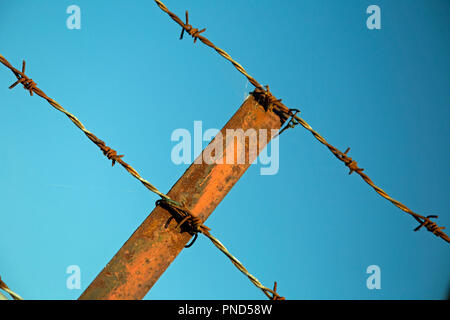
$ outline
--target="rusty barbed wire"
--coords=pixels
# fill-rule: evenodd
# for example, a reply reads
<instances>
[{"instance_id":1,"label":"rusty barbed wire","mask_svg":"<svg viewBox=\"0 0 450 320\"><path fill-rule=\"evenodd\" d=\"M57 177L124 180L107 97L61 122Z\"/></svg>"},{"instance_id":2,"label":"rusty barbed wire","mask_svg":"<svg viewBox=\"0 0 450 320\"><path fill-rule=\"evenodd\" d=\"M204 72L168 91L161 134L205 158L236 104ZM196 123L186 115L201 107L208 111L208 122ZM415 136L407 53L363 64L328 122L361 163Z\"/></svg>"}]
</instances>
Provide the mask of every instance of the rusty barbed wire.
<instances>
[{"instance_id":1,"label":"rusty barbed wire","mask_svg":"<svg viewBox=\"0 0 450 320\"><path fill-rule=\"evenodd\" d=\"M23 300L23 298L19 295L10 289L6 284L6 283L2 281L1 276L0 278L0 289L6 292L15 300Z\"/></svg>"},{"instance_id":2,"label":"rusty barbed wire","mask_svg":"<svg viewBox=\"0 0 450 320\"><path fill-rule=\"evenodd\" d=\"M299 124L296 120L295 118L297 114L301 112L300 110L296 109L289 109L289 111L291 114L291 115L288 122L284 127L280 129L276 136L278 136L288 129L293 128L297 125Z\"/></svg>"},{"instance_id":3,"label":"rusty barbed wire","mask_svg":"<svg viewBox=\"0 0 450 320\"><path fill-rule=\"evenodd\" d=\"M23 61L22 68L22 72L15 68L0 54L0 62L12 71L18 80L8 88L12 89L19 83L23 85L24 89L29 91L31 96L35 93L46 100L52 106L59 111L65 114L92 142L98 146L106 157L112 161L112 167L116 162L120 164L133 176L140 181L147 189L161 197L161 203L167 204L171 208L176 210L183 215L183 220L181 225L189 226L195 237L194 242L199 231L210 239L215 246L227 256L238 269L242 272L259 288L272 300L276 300L285 299L276 294L276 284L273 291L264 286L252 275L248 272L239 260L232 255L220 241L209 233L209 228L203 225L201 220L190 212L187 208L160 191L148 181L141 177L136 170L122 159L123 155L117 155L116 151L108 146L101 140L92 133L86 129L84 125L74 115L70 113L54 100L48 97L42 90L38 88L36 83L25 74L25 61ZM191 29L191 31L194 35L197 31Z\"/></svg>"},{"instance_id":4,"label":"rusty barbed wire","mask_svg":"<svg viewBox=\"0 0 450 320\"><path fill-rule=\"evenodd\" d=\"M263 86L246 71L243 66L236 61L224 50L214 45L211 41L201 34L186 21L186 24L175 14L168 9L160 0L154 0L158 7L172 18L177 23L185 30L189 34L194 38L194 43L197 39L213 49L232 64L237 70L245 76L255 89L252 93L265 108L278 114L282 122L290 120L280 133L290 128L300 125L310 132L318 141L329 149L335 157L344 163L350 170L349 174L355 172L381 196L403 211L411 215L420 225L413 231L418 231L421 227L425 227L429 231L435 235L450 243L450 238L442 231L446 227L440 227L433 221L429 218L437 218L437 216L423 216L414 212L405 205L397 200L392 198L382 189L373 183L367 174L363 173L363 169L358 167L357 162L347 155L349 148L344 153L329 143L303 119L299 117L297 109L290 109L282 103L282 99L277 99L270 91L268 86ZM206 30L202 28L202 32ZM186 16L188 17L187 11Z\"/></svg>"}]
</instances>

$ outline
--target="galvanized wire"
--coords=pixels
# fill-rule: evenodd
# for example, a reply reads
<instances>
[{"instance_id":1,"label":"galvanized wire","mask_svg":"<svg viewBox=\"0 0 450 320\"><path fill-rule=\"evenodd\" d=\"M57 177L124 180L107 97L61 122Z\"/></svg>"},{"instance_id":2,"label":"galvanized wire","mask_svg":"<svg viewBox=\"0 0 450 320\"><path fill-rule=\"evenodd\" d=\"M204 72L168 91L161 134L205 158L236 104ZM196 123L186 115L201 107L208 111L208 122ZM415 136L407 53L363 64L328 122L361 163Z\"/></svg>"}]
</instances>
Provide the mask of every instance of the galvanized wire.
<instances>
[{"instance_id":1,"label":"galvanized wire","mask_svg":"<svg viewBox=\"0 0 450 320\"><path fill-rule=\"evenodd\" d=\"M243 66L233 59L227 52L213 44L213 43L199 32L205 32L206 28L200 31L189 24L188 13L186 10L186 24L177 15L172 12L159 0L154 0L160 9L166 13L177 23L183 28L182 35L185 31L194 38L195 43L197 39L213 49L232 64L239 72L243 74L256 89L252 94L269 110L277 113L283 121L290 119L287 125L281 129L280 133L299 124L310 132L319 142L327 147L333 154L337 158L345 164L350 170L349 174L355 172L381 196L403 211L411 215L420 225L414 230L417 231L423 227L435 235L450 243L450 238L442 231L446 227L440 227L430 219L439 217L435 215L425 216L415 213L404 204L388 195L384 190L379 187L371 180L367 174L363 173L363 169L358 167L357 162L347 155L349 147L345 153L332 145L322 136L309 125L305 120L298 116L299 110L295 109L290 109L281 102L283 100L275 98L270 91L268 86L264 87L245 70Z\"/></svg>"}]
</instances>

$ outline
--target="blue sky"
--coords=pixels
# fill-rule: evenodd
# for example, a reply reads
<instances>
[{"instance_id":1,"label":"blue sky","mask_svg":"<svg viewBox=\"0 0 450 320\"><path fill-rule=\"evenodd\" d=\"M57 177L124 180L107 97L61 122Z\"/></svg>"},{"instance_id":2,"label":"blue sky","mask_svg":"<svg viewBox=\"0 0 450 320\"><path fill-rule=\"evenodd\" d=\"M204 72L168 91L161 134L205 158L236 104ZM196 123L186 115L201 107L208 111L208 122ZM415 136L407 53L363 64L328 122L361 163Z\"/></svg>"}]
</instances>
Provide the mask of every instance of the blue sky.
<instances>
[{"instance_id":1,"label":"blue sky","mask_svg":"<svg viewBox=\"0 0 450 320\"><path fill-rule=\"evenodd\" d=\"M438 224L450 228L449 165L450 38L449 1L418 1L265 1L185 1L165 0L165 4L181 17L188 8L192 25L207 29L205 35L232 55L262 84L269 84L273 93L290 107L301 109L303 118L342 151L351 146L351 155L379 186L420 214L439 214ZM147 179L166 192L188 167L171 162L171 133L180 127L193 131L194 120L202 120L204 128L221 128L239 107L251 86L228 62L200 43L193 44L190 38L179 41L180 28L151 1L4 1L0 1L0 53L18 68L25 58L28 75L49 95L74 114L93 132L115 149ZM266 287L278 280L280 294L292 299L446 299L450 283L450 254L447 243L425 231L413 232L417 222L378 195L340 163L302 127L285 132L280 139L280 168L277 175L261 176L258 166L251 167L206 222L213 232ZM0 70L0 191L1 197L0 276L25 299L76 299L151 211L157 198L119 167L111 168L110 163L67 119L38 97L31 97L22 89L7 90L15 78L4 66ZM201 236L193 247L182 252L146 297L150 299L261 299L266 298L205 238ZM366 8L373 3L381 7L381 30L366 29ZM81 8L81 30L66 29L66 8L74 3ZM381 290L366 289L366 267L377 264L381 269ZM67 266L80 265L82 286L79 291L66 289Z\"/></svg>"}]
</instances>

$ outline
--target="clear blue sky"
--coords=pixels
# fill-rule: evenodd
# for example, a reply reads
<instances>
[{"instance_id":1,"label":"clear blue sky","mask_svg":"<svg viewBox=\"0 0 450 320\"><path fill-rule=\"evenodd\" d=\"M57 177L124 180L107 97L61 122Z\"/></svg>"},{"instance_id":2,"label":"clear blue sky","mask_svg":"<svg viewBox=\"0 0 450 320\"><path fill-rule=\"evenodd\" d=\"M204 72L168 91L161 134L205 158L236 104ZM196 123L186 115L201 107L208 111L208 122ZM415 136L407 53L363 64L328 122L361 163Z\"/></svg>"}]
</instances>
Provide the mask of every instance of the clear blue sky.
<instances>
[{"instance_id":1,"label":"clear blue sky","mask_svg":"<svg viewBox=\"0 0 450 320\"><path fill-rule=\"evenodd\" d=\"M206 35L235 58L262 84L269 84L274 94L292 108L301 108L303 117L341 151L351 146L351 154L375 182L396 198L423 215L440 214L439 224L450 228L449 166L450 38L449 2L445 0L349 1L262 1L185 1L165 0L165 4L181 17L188 8L193 26L207 27ZM0 0L0 53L18 67L25 58L28 73L47 94L73 113L93 132L121 153L144 177L166 192L188 167L174 165L169 156L175 143L169 139L176 128L192 129L194 120L202 120L204 128L221 128L242 103L245 93L253 89L229 63L200 43L193 44L189 36L179 42L180 28L151 1L96 1ZM258 165L249 169L206 223L215 235L267 286L278 280L280 293L290 299L441 299L447 297L450 281L450 253L448 244L425 231L412 232L417 225L413 219L379 196L355 175L348 176L348 169L301 127L284 133L280 142L280 171L274 176L260 176ZM38 97L31 97L21 88L7 90L15 78L5 67L0 68L0 230L0 276L26 299L76 299L155 206L156 197L118 166L113 168L98 149L66 118ZM150 299L264 299L263 295L202 235L193 247L183 251L146 297ZM81 6L82 30L66 29L66 8L73 3ZM382 30L366 29L366 8L372 4L380 5ZM78 264L82 277L82 290L66 289L66 267ZM381 290L366 289L366 267L377 264L381 269Z\"/></svg>"}]
</instances>

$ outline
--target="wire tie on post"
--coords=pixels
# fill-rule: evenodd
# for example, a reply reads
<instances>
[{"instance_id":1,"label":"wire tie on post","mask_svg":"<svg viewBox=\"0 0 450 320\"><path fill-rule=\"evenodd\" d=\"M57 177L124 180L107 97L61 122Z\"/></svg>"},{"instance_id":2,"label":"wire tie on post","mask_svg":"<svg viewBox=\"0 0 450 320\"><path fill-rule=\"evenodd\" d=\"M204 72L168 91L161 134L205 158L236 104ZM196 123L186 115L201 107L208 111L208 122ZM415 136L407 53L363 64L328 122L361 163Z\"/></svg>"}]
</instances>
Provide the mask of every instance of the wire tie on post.
<instances>
[{"instance_id":1,"label":"wire tie on post","mask_svg":"<svg viewBox=\"0 0 450 320\"><path fill-rule=\"evenodd\" d=\"M202 222L200 218L193 215L184 205L177 202L173 200L163 198L156 201L155 206L161 206L168 210L171 215L178 223L175 228L181 230L184 225L186 231L191 234L195 238L184 248L189 248L194 244L198 237L198 233L200 232L205 234L209 234L210 228L202 224Z\"/></svg>"},{"instance_id":2,"label":"wire tie on post","mask_svg":"<svg viewBox=\"0 0 450 320\"><path fill-rule=\"evenodd\" d=\"M285 297L280 296L277 292L277 283L275 280L274 285L274 287L271 293L272 295L273 296L269 299L273 301L286 300Z\"/></svg>"}]
</instances>

